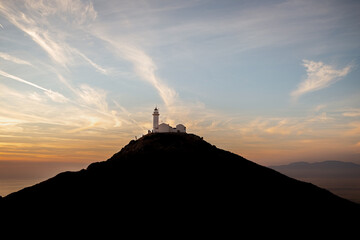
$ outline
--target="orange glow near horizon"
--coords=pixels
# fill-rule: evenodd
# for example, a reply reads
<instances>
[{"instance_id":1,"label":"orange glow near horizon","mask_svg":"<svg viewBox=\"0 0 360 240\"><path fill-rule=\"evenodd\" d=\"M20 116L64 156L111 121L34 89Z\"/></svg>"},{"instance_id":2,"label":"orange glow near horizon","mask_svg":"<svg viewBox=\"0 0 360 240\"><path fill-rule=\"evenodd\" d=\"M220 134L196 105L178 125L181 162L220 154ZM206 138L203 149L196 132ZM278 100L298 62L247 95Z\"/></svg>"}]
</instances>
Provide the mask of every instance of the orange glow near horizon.
<instances>
[{"instance_id":1,"label":"orange glow near horizon","mask_svg":"<svg viewBox=\"0 0 360 240\"><path fill-rule=\"evenodd\" d=\"M135 138L135 134L119 134L114 130L113 134L107 129L95 129L96 131L85 130L70 134L57 137L55 133L45 136L30 137L31 133L27 137L9 136L1 143L0 164L3 168L0 172L1 188L0 195L5 195L53 176L60 172L70 170L75 171L84 168L93 162L105 161ZM349 132L345 133L342 141L337 141L333 139L321 138L305 139L296 133L291 139L282 132L278 133L266 131L266 124L241 124L237 132L234 132L232 124L219 126L215 124L209 124L204 131L195 123L187 125L197 129L196 134L204 138L204 140L224 150L230 151L258 164L266 166L280 165L298 161L305 161L310 162L326 160L356 161L357 157L360 152L360 146L356 141L351 145L352 138L347 139ZM136 135L140 137L141 133Z\"/></svg>"},{"instance_id":2,"label":"orange glow near horizon","mask_svg":"<svg viewBox=\"0 0 360 240\"><path fill-rule=\"evenodd\" d=\"M358 124L350 123L353 128L342 132L316 130L322 137L304 138L305 134L313 133L315 129L309 129L309 125L303 126L285 124L279 120L271 124L257 120L249 123L238 124L240 128L231 123L220 126L213 124L200 128L199 123L189 122L185 125L195 128L197 135L203 136L205 140L225 150L231 151L263 165L271 165L277 163L287 163L295 161L301 161L321 159L351 161L355 161L360 152L360 147L356 139L358 128ZM89 129L76 132L65 132L59 127L58 132L64 132L57 136L56 129L46 135L27 133L27 136L9 135L2 135L0 145L0 161L67 162L77 162L90 163L96 161L102 161L107 159L117 152L136 136L140 137L142 134L120 133L114 127L114 133L109 129ZM328 136L339 134L338 138Z\"/></svg>"}]
</instances>

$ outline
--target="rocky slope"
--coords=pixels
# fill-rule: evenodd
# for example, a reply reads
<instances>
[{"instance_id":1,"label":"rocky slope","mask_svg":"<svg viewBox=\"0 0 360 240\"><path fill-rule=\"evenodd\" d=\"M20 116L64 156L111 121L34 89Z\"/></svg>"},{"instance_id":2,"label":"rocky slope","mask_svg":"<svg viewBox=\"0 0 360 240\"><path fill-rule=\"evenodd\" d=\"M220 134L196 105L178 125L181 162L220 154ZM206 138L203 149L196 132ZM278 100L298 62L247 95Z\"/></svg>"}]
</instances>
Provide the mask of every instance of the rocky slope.
<instances>
[{"instance_id":1,"label":"rocky slope","mask_svg":"<svg viewBox=\"0 0 360 240\"><path fill-rule=\"evenodd\" d=\"M140 218L147 219L162 218L165 222L183 219L194 224L199 221L203 223L236 224L232 219L241 219L259 224L279 219L283 223L306 220L310 223L325 222L333 224L337 222L350 222L360 213L359 205L339 197L314 185L293 179L271 169L259 165L233 153L219 149L193 134L150 134L130 143L108 160L91 164L87 168L77 172L63 172L52 178L4 197L0 204L7 212L32 211L37 213L64 214L85 211L108 213L118 212L123 219L132 220Z\"/></svg>"}]
</instances>

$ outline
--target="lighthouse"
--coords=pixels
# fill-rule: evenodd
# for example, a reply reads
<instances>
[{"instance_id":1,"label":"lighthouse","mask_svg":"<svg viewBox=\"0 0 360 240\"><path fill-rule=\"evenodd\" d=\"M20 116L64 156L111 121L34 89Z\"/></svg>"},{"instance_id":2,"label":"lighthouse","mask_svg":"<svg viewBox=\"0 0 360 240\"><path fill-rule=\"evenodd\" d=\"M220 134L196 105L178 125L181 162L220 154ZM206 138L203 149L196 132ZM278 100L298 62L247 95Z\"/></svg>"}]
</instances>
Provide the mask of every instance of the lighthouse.
<instances>
[{"instance_id":1,"label":"lighthouse","mask_svg":"<svg viewBox=\"0 0 360 240\"><path fill-rule=\"evenodd\" d=\"M180 124L176 125L176 128L171 127L169 124L165 123L163 123L159 124L159 110L156 106L153 113L153 129L152 131L148 130L148 133L172 133L170 132L177 133L186 133L186 127L182 124Z\"/></svg>"},{"instance_id":2,"label":"lighthouse","mask_svg":"<svg viewBox=\"0 0 360 240\"><path fill-rule=\"evenodd\" d=\"M153 130L154 134L156 132L158 132L159 126L159 115L160 115L157 107L155 107L153 114Z\"/></svg>"}]
</instances>

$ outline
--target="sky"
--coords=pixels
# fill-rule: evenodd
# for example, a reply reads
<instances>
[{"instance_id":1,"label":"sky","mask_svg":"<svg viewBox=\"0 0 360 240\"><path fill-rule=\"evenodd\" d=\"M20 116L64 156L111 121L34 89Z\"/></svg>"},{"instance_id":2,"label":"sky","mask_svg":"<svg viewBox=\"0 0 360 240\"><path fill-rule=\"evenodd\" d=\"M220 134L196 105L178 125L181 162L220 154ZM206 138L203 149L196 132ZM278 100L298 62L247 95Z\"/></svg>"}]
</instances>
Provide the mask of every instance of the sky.
<instances>
[{"instance_id":1,"label":"sky","mask_svg":"<svg viewBox=\"0 0 360 240\"><path fill-rule=\"evenodd\" d=\"M273 165L299 161L339 160L360 163L360 2L347 0L219 1L209 0L176 1L60 0L0 0L0 159L4 173L7 163L42 163L87 164L108 159L136 136L140 136L152 128L152 113L155 106L160 108L160 121L175 125L179 123L186 125L187 131L203 137L206 141L263 165Z\"/></svg>"}]
</instances>

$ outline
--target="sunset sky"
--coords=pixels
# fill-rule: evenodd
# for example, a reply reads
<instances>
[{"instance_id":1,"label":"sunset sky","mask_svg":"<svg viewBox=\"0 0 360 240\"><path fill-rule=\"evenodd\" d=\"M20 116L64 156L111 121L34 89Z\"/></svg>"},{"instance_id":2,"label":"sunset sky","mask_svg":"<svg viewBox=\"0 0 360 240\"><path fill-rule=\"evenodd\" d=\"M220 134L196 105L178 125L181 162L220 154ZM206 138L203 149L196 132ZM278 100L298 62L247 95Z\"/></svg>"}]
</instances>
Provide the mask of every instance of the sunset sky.
<instances>
[{"instance_id":1,"label":"sunset sky","mask_svg":"<svg viewBox=\"0 0 360 240\"><path fill-rule=\"evenodd\" d=\"M140 136L152 128L152 112L156 104L160 109L160 121L172 124L181 123L187 126L188 132L203 136L206 141L263 165L282 164L297 161L339 160L360 163L360 1L336 0L230 1L202 0L194 1L40 0L1 0L0 5L0 162L45 162L88 163L105 160L110 157L136 136Z\"/></svg>"}]
</instances>

